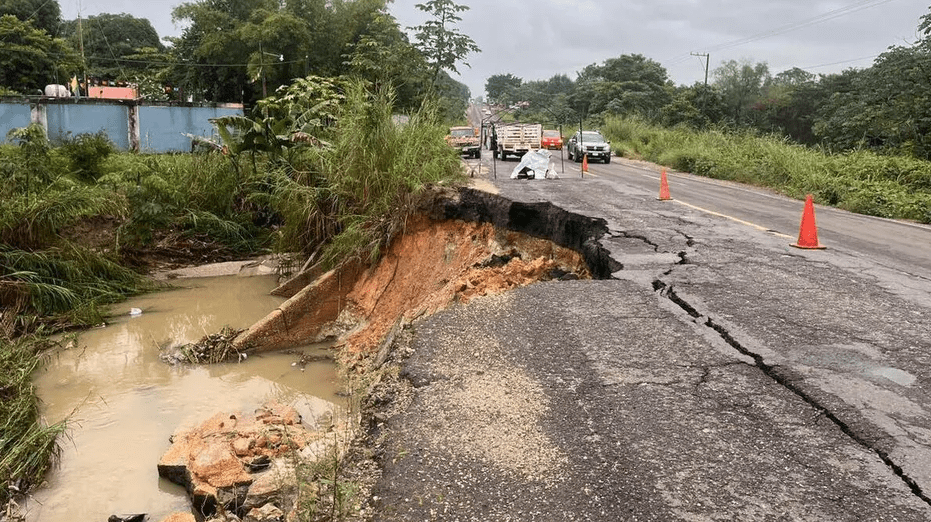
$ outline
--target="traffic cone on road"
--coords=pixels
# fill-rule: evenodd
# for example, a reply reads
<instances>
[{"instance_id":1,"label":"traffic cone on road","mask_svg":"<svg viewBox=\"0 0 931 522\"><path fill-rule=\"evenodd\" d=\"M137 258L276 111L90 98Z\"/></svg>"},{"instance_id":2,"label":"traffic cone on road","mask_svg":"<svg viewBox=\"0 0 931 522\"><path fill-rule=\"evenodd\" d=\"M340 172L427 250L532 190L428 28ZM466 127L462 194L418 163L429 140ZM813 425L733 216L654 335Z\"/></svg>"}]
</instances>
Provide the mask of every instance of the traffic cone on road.
<instances>
[{"instance_id":1,"label":"traffic cone on road","mask_svg":"<svg viewBox=\"0 0 931 522\"><path fill-rule=\"evenodd\" d=\"M812 195L808 194L806 200L800 227L798 242L790 245L794 247L805 249L823 249L827 247L820 245L817 234Z\"/></svg>"},{"instance_id":2,"label":"traffic cone on road","mask_svg":"<svg viewBox=\"0 0 931 522\"><path fill-rule=\"evenodd\" d=\"M587 154L583 154L582 165L582 172L588 173L588 165Z\"/></svg>"},{"instance_id":3,"label":"traffic cone on road","mask_svg":"<svg viewBox=\"0 0 931 522\"><path fill-rule=\"evenodd\" d=\"M660 189L660 193L657 199L663 201L672 199L670 195L667 178L666 172L664 169L661 174Z\"/></svg>"}]
</instances>

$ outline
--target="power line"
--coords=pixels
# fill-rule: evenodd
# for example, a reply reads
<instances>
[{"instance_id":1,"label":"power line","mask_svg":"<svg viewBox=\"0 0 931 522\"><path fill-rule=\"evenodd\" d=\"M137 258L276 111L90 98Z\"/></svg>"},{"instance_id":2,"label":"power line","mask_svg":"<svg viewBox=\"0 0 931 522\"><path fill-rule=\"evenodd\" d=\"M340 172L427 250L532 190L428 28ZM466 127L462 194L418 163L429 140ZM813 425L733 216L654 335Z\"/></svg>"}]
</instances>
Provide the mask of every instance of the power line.
<instances>
[{"instance_id":1,"label":"power line","mask_svg":"<svg viewBox=\"0 0 931 522\"><path fill-rule=\"evenodd\" d=\"M777 28L761 33L715 46L705 49L706 52L719 51L746 44L755 41L782 34L828 21L842 16L887 3L894 0L861 0L861 1L802 21L791 24L787 24Z\"/></svg>"},{"instance_id":2,"label":"power line","mask_svg":"<svg viewBox=\"0 0 931 522\"><path fill-rule=\"evenodd\" d=\"M799 67L799 69L806 70L832 66L846 63L850 63L860 61L867 59L875 59L881 55L872 55L858 58L840 61L823 64L816 65L805 67Z\"/></svg>"},{"instance_id":3,"label":"power line","mask_svg":"<svg viewBox=\"0 0 931 522\"><path fill-rule=\"evenodd\" d=\"M849 14L887 3L894 0L861 0L854 3L807 19L777 27L763 32L702 49L702 51L707 53L724 50L785 33L819 24ZM678 64L691 59L691 54L677 56L669 61L670 65Z\"/></svg>"},{"instance_id":4,"label":"power line","mask_svg":"<svg viewBox=\"0 0 931 522\"><path fill-rule=\"evenodd\" d=\"M126 64L140 64L145 65L168 66L203 67L248 67L251 63L214 63L146 60L112 57L92 56L88 56L87 60L118 62ZM266 63L265 66L276 65L287 65L299 63L304 63L304 59L286 60ZM4 42L0 42L0 49L6 48L10 49L21 46ZM60 58L68 56L61 53L45 53L49 56Z\"/></svg>"}]
</instances>

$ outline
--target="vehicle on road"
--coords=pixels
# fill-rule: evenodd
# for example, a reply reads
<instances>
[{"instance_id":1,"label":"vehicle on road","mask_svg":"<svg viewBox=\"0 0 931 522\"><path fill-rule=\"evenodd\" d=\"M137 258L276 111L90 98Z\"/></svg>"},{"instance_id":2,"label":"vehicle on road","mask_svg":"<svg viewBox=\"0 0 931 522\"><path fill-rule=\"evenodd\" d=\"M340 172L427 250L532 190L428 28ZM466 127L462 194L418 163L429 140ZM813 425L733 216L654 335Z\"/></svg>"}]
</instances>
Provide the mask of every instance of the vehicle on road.
<instances>
[{"instance_id":1,"label":"vehicle on road","mask_svg":"<svg viewBox=\"0 0 931 522\"><path fill-rule=\"evenodd\" d=\"M466 155L472 158L480 158L481 142L477 130L469 126L457 126L450 128L449 134L446 138L448 144L453 147L459 150L461 155Z\"/></svg>"},{"instance_id":2,"label":"vehicle on road","mask_svg":"<svg viewBox=\"0 0 931 522\"><path fill-rule=\"evenodd\" d=\"M600 160L606 163L610 163L611 159L611 153L610 142L606 140L600 132L596 131L577 131L570 139L567 146L567 154L569 159L579 162L583 161L583 156L587 155L589 161Z\"/></svg>"},{"instance_id":3,"label":"vehicle on road","mask_svg":"<svg viewBox=\"0 0 931 522\"><path fill-rule=\"evenodd\" d=\"M545 130L544 129L542 139L541 147L550 150L558 150L563 148L563 138L558 130Z\"/></svg>"},{"instance_id":4,"label":"vehicle on road","mask_svg":"<svg viewBox=\"0 0 931 522\"><path fill-rule=\"evenodd\" d=\"M530 150L536 150L541 148L542 135L543 133L542 124L524 123L511 123L509 124L497 124L495 127L495 133L498 151L500 155L500 159L504 160L507 155L522 156Z\"/></svg>"}]
</instances>

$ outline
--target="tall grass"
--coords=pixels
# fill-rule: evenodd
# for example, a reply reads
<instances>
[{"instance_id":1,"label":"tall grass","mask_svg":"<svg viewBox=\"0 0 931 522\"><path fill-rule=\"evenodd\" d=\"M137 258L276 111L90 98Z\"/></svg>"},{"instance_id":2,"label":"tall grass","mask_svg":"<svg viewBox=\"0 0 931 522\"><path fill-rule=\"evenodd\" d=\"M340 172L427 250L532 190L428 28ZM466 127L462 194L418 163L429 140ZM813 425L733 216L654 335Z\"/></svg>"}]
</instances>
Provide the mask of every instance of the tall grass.
<instances>
[{"instance_id":1,"label":"tall grass","mask_svg":"<svg viewBox=\"0 0 931 522\"><path fill-rule=\"evenodd\" d=\"M40 483L46 471L50 468L59 452L57 438L64 432L65 426L63 422L49 426L41 422L37 400L31 380L31 372L41 363L37 354L50 343L40 337L24 336L14 339L0 336L0 482L3 486L0 490L0 506L4 506L14 494L27 491L31 487Z\"/></svg>"},{"instance_id":2,"label":"tall grass","mask_svg":"<svg viewBox=\"0 0 931 522\"><path fill-rule=\"evenodd\" d=\"M440 124L437 109L429 103L410 116L409 122L402 125L393 120L393 97L386 89L371 94L360 83L347 87L346 97L329 147L309 150L300 165L278 183L275 201L285 223L281 236L283 249L312 250L323 245L323 260L331 266L351 257L372 261L379 256L382 248L400 229L411 211L412 198L428 184L460 182L463 178L460 160L444 139L446 131Z\"/></svg>"},{"instance_id":3,"label":"tall grass","mask_svg":"<svg viewBox=\"0 0 931 522\"><path fill-rule=\"evenodd\" d=\"M767 187L798 199L811 192L819 202L863 214L931 223L931 162L903 156L885 156L866 151L854 151L842 154L832 154L792 143L780 137L758 135L752 132L732 132L717 130L699 132L683 127L661 128L637 119L611 118L602 128L615 150L625 156L645 159L679 170L705 176Z\"/></svg>"},{"instance_id":4,"label":"tall grass","mask_svg":"<svg viewBox=\"0 0 931 522\"><path fill-rule=\"evenodd\" d=\"M119 264L102 254L68 244L37 252L21 250L0 243L0 295L8 303L21 303L15 311L21 322L12 334L27 333L29 325L35 324L40 320L59 326L87 326L100 323L103 319L101 306L122 300L128 296L155 289L160 285Z\"/></svg>"},{"instance_id":5,"label":"tall grass","mask_svg":"<svg viewBox=\"0 0 931 522\"><path fill-rule=\"evenodd\" d=\"M120 215L126 212L126 200L119 195L95 186L77 184L65 178L61 178L37 194L20 193L10 196L0 208L0 243L23 249L39 249L55 241L58 232L65 227L85 217L101 215Z\"/></svg>"},{"instance_id":6,"label":"tall grass","mask_svg":"<svg viewBox=\"0 0 931 522\"><path fill-rule=\"evenodd\" d=\"M270 211L262 198L257 198L253 191L260 189L256 172L247 166L239 168L218 152L177 155L118 155L108 161L108 173L100 178L99 184L127 198L128 218L121 228L121 237L127 247L144 248L152 242L159 231L171 231L182 236L203 236L219 242L234 252L251 252L261 247L267 240L264 232L254 224Z\"/></svg>"}]
</instances>

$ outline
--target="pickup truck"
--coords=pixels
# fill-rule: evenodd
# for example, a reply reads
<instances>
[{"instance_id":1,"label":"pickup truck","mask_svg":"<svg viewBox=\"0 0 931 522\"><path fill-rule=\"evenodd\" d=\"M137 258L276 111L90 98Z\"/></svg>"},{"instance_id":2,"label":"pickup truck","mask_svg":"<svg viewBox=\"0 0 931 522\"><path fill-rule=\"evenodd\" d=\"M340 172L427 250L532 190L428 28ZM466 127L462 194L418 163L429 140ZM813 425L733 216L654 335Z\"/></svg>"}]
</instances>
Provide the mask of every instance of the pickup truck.
<instances>
[{"instance_id":1,"label":"pickup truck","mask_svg":"<svg viewBox=\"0 0 931 522\"><path fill-rule=\"evenodd\" d=\"M464 154L474 158L480 158L481 145L480 138L474 128L467 126L450 127L450 131L446 138L448 144L452 147L458 149L461 155Z\"/></svg>"},{"instance_id":2,"label":"pickup truck","mask_svg":"<svg viewBox=\"0 0 931 522\"><path fill-rule=\"evenodd\" d=\"M531 150L536 150L541 148L542 135L543 131L542 124L520 123L513 123L509 124L499 124L495 126L495 132L497 147L501 160L505 159L507 155L521 156Z\"/></svg>"}]
</instances>

